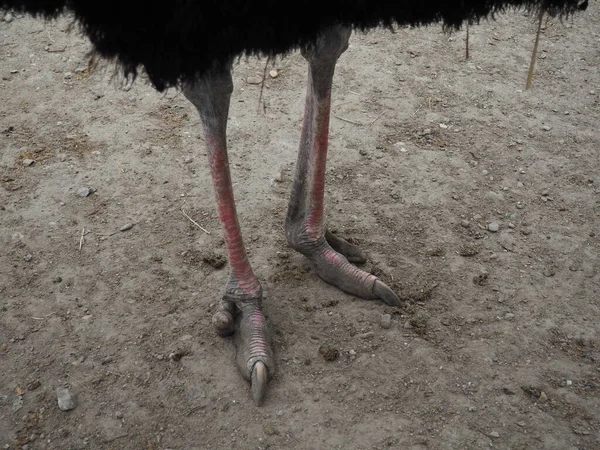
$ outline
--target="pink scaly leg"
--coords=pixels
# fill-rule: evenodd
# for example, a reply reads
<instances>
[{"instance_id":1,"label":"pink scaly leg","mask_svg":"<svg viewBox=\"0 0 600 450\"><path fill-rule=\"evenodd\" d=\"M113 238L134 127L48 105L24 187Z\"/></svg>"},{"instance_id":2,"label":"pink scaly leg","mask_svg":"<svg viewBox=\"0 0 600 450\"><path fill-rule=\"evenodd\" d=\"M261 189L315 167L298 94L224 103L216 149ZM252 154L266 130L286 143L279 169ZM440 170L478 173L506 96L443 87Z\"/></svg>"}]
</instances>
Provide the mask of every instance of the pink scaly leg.
<instances>
[{"instance_id":1,"label":"pink scaly leg","mask_svg":"<svg viewBox=\"0 0 600 450\"><path fill-rule=\"evenodd\" d=\"M290 245L309 259L322 279L348 293L367 299L381 299L389 305L399 306L401 302L395 293L375 276L352 265L349 261L358 262L364 259L355 247L326 231L324 217L324 196L332 81L336 62L340 55L346 50L351 30L345 27L335 27L325 31L312 47L304 49L302 53L309 63L308 86L303 127L294 183L286 221L286 236Z\"/></svg>"},{"instance_id":2,"label":"pink scaly leg","mask_svg":"<svg viewBox=\"0 0 600 450\"><path fill-rule=\"evenodd\" d=\"M231 271L231 275L229 279L220 309L212 319L219 335L224 336L234 334L237 351L236 362L244 378L251 381L253 398L256 404L260 405L264 398L268 379L274 372L274 363L269 341L267 325L261 309L262 289L249 263L238 221L231 180L226 144L226 129L231 93L233 89L231 74L231 66L215 68L207 75L193 83L185 86L183 92L199 111L204 130L220 219L223 227Z\"/></svg>"}]
</instances>

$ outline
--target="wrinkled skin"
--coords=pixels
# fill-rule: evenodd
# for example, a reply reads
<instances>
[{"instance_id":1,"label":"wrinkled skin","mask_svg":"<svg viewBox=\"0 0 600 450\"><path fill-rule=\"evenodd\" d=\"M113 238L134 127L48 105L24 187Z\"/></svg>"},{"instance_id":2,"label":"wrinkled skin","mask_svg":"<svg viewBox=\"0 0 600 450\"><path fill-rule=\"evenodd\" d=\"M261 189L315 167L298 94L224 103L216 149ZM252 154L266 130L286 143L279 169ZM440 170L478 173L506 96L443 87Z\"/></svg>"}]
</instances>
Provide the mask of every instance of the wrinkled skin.
<instances>
[{"instance_id":1,"label":"wrinkled skin","mask_svg":"<svg viewBox=\"0 0 600 450\"><path fill-rule=\"evenodd\" d=\"M327 231L324 218L324 198L332 81L337 60L347 48L351 29L343 27L334 27L323 33L313 46L302 49L302 54L308 62L308 83L303 126L294 182L286 220L286 237L290 246L307 257L320 278L346 292L365 299L381 299L389 305L399 306L400 300L393 291L373 275L357 268L350 262L364 262L365 258L358 248ZM233 336L237 351L236 362L243 377L251 382L253 399L258 406L262 403L266 393L268 380L275 370L267 323L262 312L262 290L249 262L239 227L232 187L226 144L226 128L230 99L233 88L230 66L216 67L207 75L184 87L184 94L199 111L204 130L220 219L223 227L231 271L231 275L218 311L212 319L219 336Z\"/></svg>"}]
</instances>

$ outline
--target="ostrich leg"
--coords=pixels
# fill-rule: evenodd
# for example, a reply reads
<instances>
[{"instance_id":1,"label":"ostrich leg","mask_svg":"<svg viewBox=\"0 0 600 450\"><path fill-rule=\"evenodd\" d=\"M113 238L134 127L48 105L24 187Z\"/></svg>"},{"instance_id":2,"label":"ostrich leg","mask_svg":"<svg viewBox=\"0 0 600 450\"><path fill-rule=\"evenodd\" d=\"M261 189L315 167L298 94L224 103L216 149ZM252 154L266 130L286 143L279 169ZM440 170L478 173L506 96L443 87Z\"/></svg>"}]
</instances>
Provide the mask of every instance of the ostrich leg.
<instances>
[{"instance_id":1,"label":"ostrich leg","mask_svg":"<svg viewBox=\"0 0 600 450\"><path fill-rule=\"evenodd\" d=\"M226 144L226 129L231 93L233 89L230 66L214 68L208 75L185 86L183 90L185 97L192 102L199 112L204 130L220 219L223 226L231 273L220 308L213 318L213 322L220 336L227 336L235 333L235 340L237 352L236 359L239 370L244 378L251 381L253 398L257 406L261 404L265 394L268 379L274 372L274 363L269 341L267 325L261 309L262 289L249 263L239 226L232 188Z\"/></svg>"},{"instance_id":2,"label":"ostrich leg","mask_svg":"<svg viewBox=\"0 0 600 450\"><path fill-rule=\"evenodd\" d=\"M367 299L381 299L389 305L400 305L400 300L394 292L376 277L353 266L349 261L358 262L364 259L355 247L326 231L324 219L324 203L325 175L329 125L332 81L336 62L339 57L347 48L351 29L337 25L323 33L313 46L303 49L302 54L308 62L308 85L303 126L294 182L286 222L286 236L290 245L309 259L322 279L348 293Z\"/></svg>"}]
</instances>

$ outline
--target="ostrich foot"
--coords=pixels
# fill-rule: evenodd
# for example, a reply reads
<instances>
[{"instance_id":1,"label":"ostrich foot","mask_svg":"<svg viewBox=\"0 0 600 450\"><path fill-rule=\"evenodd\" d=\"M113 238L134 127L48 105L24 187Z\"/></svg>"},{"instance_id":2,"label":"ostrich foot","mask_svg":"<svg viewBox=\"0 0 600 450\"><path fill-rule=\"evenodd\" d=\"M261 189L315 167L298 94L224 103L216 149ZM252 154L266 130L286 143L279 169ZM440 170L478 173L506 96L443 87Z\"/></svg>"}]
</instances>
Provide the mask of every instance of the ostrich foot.
<instances>
[{"instance_id":1,"label":"ostrich foot","mask_svg":"<svg viewBox=\"0 0 600 450\"><path fill-rule=\"evenodd\" d=\"M287 238L292 237L289 241L293 248L306 256L312 264L320 278L329 283L348 293L364 299L380 299L390 306L401 306L402 302L396 294L384 283L375 276L356 267L350 263L350 259L356 262L364 262L365 258L357 247L336 236L329 232L325 232L323 236L315 240L309 239L306 233L290 233Z\"/></svg>"},{"instance_id":2,"label":"ostrich foot","mask_svg":"<svg viewBox=\"0 0 600 450\"><path fill-rule=\"evenodd\" d=\"M212 319L217 332L221 336L227 336L234 335L234 342L236 349L236 363L241 374L246 380L251 382L252 397L257 406L262 405L267 389L268 381L274 372L274 363L266 320L261 309L261 299L228 300L226 295Z\"/></svg>"},{"instance_id":3,"label":"ostrich foot","mask_svg":"<svg viewBox=\"0 0 600 450\"><path fill-rule=\"evenodd\" d=\"M366 257L363 253L357 246L352 244L348 242L342 238L334 234L327 230L325 234L325 238L327 242L331 247L334 250L346 257L349 262L355 264L364 264L366 261Z\"/></svg>"}]
</instances>

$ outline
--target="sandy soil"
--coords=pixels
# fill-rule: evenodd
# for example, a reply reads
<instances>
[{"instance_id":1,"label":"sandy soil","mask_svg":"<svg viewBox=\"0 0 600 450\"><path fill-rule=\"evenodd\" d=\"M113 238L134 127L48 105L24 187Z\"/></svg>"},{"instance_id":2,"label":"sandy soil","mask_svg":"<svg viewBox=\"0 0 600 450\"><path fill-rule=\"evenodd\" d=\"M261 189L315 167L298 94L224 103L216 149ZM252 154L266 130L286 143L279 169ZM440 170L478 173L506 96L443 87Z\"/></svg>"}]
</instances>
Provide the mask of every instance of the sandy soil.
<instances>
[{"instance_id":1,"label":"sandy soil","mask_svg":"<svg viewBox=\"0 0 600 450\"><path fill-rule=\"evenodd\" d=\"M215 336L210 321L228 276L213 195L197 113L180 93L156 94L143 76L132 86L123 86L110 65L87 68L88 43L75 32L67 33L68 19L46 25L26 17L10 17L0 23L0 449L403 449L414 450L491 448L578 450L600 449L600 161L597 154L600 143L600 7L593 1L588 11L564 23L549 19L543 31L534 89L523 90L535 29L534 18L513 13L471 29L469 61L465 61L465 32L446 35L437 27L355 35L336 71L327 194L328 222L339 234L360 243L370 256L366 267L394 287L407 302L400 310L353 298L323 283L286 244L283 227L303 112L306 64L298 53L275 63L279 76L269 79L259 108L259 86L250 83L262 75L264 60L241 61L235 68L235 89L229 123L230 154L241 222L254 267L266 291L265 310L273 330L277 369L265 406L254 407L247 386L234 367L232 342ZM72 411L58 409L56 388L67 388L77 401ZM338 350L339 358L327 362L318 349ZM381 327L381 316L392 314L391 328ZM203 232L184 216L181 209L210 233Z\"/></svg>"}]
</instances>

